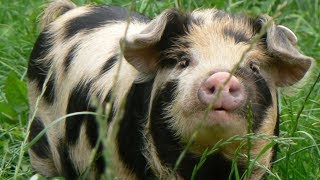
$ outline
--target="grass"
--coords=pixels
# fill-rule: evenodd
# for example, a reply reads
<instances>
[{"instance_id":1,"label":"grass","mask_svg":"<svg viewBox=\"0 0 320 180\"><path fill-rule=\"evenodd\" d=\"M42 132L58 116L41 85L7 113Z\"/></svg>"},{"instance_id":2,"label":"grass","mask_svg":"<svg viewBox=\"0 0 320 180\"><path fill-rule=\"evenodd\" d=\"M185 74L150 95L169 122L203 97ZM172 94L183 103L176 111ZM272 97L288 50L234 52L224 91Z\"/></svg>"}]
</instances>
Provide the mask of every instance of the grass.
<instances>
[{"instance_id":1,"label":"grass","mask_svg":"<svg viewBox=\"0 0 320 180\"><path fill-rule=\"evenodd\" d=\"M318 63L309 78L299 92L289 97L280 92L281 117L279 147L279 152L277 160L273 165L272 174L268 179L320 179L320 84L319 80L320 70L320 4L318 0L301 1L297 0L288 0L281 12L280 16L276 18L277 23L287 26L295 32L299 40L299 48L306 54L315 58ZM21 180L32 176L35 172L31 168L27 153L21 152L20 147L26 136L28 109L26 82L27 61L39 31L37 23L46 1L40 0L18 1L8 1L2 0L0 4L0 179L13 179L20 153L22 154L21 165L16 177ZM165 0L161 1L151 0L138 0L134 5L134 9L151 17L155 16L165 9L171 7L176 7L183 10L190 10L205 7L215 7L231 12L244 12L251 15L265 14L274 15L278 7L284 1L274 0L266 1L248 0L236 1L230 0L226 1L222 0L211 1L207 0ZM104 3L130 7L131 0L78 0L74 2L79 5L89 3Z\"/></svg>"}]
</instances>

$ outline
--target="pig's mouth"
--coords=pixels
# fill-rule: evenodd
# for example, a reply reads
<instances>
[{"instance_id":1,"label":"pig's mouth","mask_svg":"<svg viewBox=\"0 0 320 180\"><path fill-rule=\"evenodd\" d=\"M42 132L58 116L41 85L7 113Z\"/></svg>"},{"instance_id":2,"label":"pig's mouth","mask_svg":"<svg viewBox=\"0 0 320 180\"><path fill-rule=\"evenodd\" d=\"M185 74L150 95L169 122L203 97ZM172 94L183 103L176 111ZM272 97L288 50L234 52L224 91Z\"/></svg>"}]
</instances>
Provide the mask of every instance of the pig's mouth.
<instances>
[{"instance_id":1,"label":"pig's mouth","mask_svg":"<svg viewBox=\"0 0 320 180\"><path fill-rule=\"evenodd\" d=\"M214 125L215 124L223 124L227 123L232 122L240 115L233 110L231 110L222 106L219 107L216 107L209 110L207 118L208 118L209 123Z\"/></svg>"},{"instance_id":2,"label":"pig's mouth","mask_svg":"<svg viewBox=\"0 0 320 180\"><path fill-rule=\"evenodd\" d=\"M213 111L226 111L226 109L222 107L218 108L214 108Z\"/></svg>"}]
</instances>

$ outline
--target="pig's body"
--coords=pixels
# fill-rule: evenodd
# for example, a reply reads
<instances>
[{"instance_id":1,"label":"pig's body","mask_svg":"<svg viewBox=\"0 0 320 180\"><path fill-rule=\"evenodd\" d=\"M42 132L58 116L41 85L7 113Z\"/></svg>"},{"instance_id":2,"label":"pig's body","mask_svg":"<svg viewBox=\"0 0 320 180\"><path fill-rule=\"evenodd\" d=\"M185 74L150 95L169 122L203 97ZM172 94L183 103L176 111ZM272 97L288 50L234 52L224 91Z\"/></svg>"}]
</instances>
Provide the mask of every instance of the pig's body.
<instances>
[{"instance_id":1,"label":"pig's body","mask_svg":"<svg viewBox=\"0 0 320 180\"><path fill-rule=\"evenodd\" d=\"M115 176L121 179L168 179L172 174L177 178L190 179L194 166L200 161L200 157L206 148L210 148L222 139L227 139L236 135L246 135L248 131L248 119L252 119L252 132L257 134L278 135L277 87L291 85L302 78L311 65L312 59L301 54L295 48L296 38L292 32L283 26L270 25L265 35L248 50L255 36L267 21L267 17L252 19L247 17L230 15L216 9L196 11L191 14L185 14L169 9L151 21L142 15L131 13L130 23L128 27L127 11L121 8L106 6L99 7L91 6L76 8L69 1L56 1L50 5L45 14L44 28L35 45L30 60L28 70L28 84L31 113L36 115L31 125L30 140L56 119L71 113L86 111L94 112L101 106L106 110L102 112L109 115L104 119L105 127L99 127L94 114L70 116L50 129L29 151L33 167L40 173L48 177L63 176L69 179L84 175L94 179L104 174L107 165L102 154L107 148L113 154L109 158L115 172ZM240 142L235 141L219 148L217 152L210 156L196 175L196 179L228 179L231 172L233 158ZM251 158L255 158L270 141L259 139L252 141ZM271 147L256 161L269 169L275 151ZM178 158L195 132L196 137L175 173L173 169ZM261 168L256 167L250 175L251 179L260 179L266 171ZM239 173L243 174L246 169L246 158L240 156L237 161ZM105 143L98 142L100 128L107 133L102 139L108 138L112 145L108 148ZM52 15L61 9L64 13L53 22ZM44 83L46 88L37 107L36 100L43 90ZM90 157L97 146L97 155L90 164ZM246 145L239 152L247 153ZM119 42L123 42L122 53Z\"/></svg>"}]
</instances>

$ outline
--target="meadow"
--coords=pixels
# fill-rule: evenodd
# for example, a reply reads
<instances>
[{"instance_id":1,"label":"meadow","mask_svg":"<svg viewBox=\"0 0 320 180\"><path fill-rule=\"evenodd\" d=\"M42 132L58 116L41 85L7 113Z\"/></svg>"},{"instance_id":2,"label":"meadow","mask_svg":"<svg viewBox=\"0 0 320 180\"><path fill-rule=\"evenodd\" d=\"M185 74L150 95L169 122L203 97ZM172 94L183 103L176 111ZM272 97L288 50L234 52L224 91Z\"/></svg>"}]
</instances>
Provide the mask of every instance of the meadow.
<instances>
[{"instance_id":1,"label":"meadow","mask_svg":"<svg viewBox=\"0 0 320 180\"><path fill-rule=\"evenodd\" d=\"M201 8L215 7L232 13L243 13L251 15L268 14L275 17L277 23L287 26L295 32L298 38L298 48L306 54L314 58L316 63L310 75L303 85L298 88L299 92L283 89L279 89L281 111L280 134L278 155L269 174L268 179L294 179L301 180L320 179L320 61L320 2L316 0L290 0L286 1L278 0L260 1L254 0L156 0L73 0L77 5L88 4L110 4L133 8L136 11L151 17L155 16L165 9L174 7L186 11ZM28 59L34 43L39 32L38 22L47 1L43 0L0 0L0 179L27 179L35 174L30 164L26 146L21 146L26 137L28 118L28 100L26 82L26 76Z\"/></svg>"}]
</instances>

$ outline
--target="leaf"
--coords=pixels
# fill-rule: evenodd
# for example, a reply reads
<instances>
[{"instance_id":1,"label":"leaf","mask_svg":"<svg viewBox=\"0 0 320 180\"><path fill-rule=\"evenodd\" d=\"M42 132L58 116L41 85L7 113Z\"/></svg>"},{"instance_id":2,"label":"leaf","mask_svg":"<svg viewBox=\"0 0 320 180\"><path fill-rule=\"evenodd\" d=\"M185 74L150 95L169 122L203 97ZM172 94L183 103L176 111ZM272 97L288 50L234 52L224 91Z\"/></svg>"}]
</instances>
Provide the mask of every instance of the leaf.
<instances>
[{"instance_id":1,"label":"leaf","mask_svg":"<svg viewBox=\"0 0 320 180\"><path fill-rule=\"evenodd\" d=\"M8 76L6 80L5 87L5 95L9 105L14 109L16 113L20 113L25 111L28 110L27 90L26 83L23 81L19 80L19 79L15 73L11 72Z\"/></svg>"},{"instance_id":2,"label":"leaf","mask_svg":"<svg viewBox=\"0 0 320 180\"><path fill-rule=\"evenodd\" d=\"M214 6L219 9L223 9L223 6L224 8L226 4L227 4L225 0L218 0L214 1Z\"/></svg>"},{"instance_id":3,"label":"leaf","mask_svg":"<svg viewBox=\"0 0 320 180\"><path fill-rule=\"evenodd\" d=\"M0 118L1 122L3 119L5 122L12 123L12 119L13 121L17 115L15 110L8 104L4 102L0 102Z\"/></svg>"}]
</instances>

